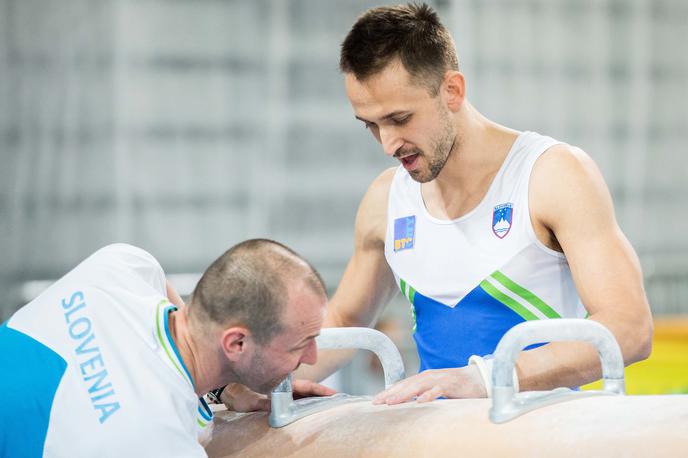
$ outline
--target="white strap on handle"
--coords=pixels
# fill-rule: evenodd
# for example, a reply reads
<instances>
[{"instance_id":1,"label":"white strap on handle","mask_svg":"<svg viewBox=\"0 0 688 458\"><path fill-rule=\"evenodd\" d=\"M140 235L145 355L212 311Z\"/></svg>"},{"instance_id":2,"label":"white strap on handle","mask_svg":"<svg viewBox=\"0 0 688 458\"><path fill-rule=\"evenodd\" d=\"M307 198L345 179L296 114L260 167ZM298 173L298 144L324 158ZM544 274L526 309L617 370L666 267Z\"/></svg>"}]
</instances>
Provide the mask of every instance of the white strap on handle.
<instances>
[{"instance_id":1,"label":"white strap on handle","mask_svg":"<svg viewBox=\"0 0 688 458\"><path fill-rule=\"evenodd\" d=\"M479 371L487 393L488 398L492 398L492 375L494 360L491 356L489 358L476 355L472 355L469 359L469 365L475 365ZM515 393L519 393L519 382L515 366L513 372L513 384Z\"/></svg>"}]
</instances>

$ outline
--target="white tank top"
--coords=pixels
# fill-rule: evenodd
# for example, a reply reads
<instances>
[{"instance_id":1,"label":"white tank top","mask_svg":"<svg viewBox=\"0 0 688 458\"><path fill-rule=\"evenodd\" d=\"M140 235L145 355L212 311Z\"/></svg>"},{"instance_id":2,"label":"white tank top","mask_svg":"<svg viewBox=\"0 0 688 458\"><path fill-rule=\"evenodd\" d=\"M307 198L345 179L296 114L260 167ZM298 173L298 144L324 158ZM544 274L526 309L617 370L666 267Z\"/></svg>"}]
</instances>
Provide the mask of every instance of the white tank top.
<instances>
[{"instance_id":1,"label":"white tank top","mask_svg":"<svg viewBox=\"0 0 688 458\"><path fill-rule=\"evenodd\" d=\"M442 220L429 215L422 199L420 185L400 166L394 175L389 194L385 254L388 263L402 292L411 303L415 319L414 334L421 360L421 369L464 366L471 355L491 355L502 335L514 325L527 320L566 317L583 317L587 314L578 297L569 266L564 255L548 248L537 239L530 218L528 202L529 180L534 163L544 151L560 142L533 132L523 132L515 141L482 201L467 214L454 220Z\"/></svg>"}]
</instances>

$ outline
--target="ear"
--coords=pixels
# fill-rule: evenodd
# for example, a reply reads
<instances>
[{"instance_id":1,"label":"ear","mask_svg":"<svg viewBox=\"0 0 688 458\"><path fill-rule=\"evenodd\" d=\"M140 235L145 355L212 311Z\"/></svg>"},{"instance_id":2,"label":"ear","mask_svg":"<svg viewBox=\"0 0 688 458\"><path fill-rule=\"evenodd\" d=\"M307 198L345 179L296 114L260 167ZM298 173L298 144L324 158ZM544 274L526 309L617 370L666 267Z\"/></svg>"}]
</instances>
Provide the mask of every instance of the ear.
<instances>
[{"instance_id":1,"label":"ear","mask_svg":"<svg viewBox=\"0 0 688 458\"><path fill-rule=\"evenodd\" d=\"M235 362L242 358L250 349L252 342L250 330L240 326L234 326L223 331L221 335L221 345L224 352L228 359Z\"/></svg>"},{"instance_id":2,"label":"ear","mask_svg":"<svg viewBox=\"0 0 688 458\"><path fill-rule=\"evenodd\" d=\"M462 106L465 99L465 80L463 74L460 72L451 70L446 72L442 85L442 90L446 98L447 107L453 112L457 112Z\"/></svg>"}]
</instances>

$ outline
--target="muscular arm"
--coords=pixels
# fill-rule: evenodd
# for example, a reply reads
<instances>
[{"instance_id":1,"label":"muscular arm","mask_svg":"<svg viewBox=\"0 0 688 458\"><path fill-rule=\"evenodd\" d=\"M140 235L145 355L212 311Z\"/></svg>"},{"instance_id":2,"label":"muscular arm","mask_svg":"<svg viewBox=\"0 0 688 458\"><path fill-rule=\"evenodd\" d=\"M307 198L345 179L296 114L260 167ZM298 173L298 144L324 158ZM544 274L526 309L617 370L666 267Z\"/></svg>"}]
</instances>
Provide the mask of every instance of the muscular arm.
<instances>
[{"instance_id":1,"label":"muscular arm","mask_svg":"<svg viewBox=\"0 0 688 458\"><path fill-rule=\"evenodd\" d=\"M582 150L565 145L557 145L544 154L537 162L532 173L529 195L532 222L538 236L547 245L555 249L561 248L567 257L580 298L589 314L589 319L602 323L614 334L621 348L625 363L630 364L648 357L651 349L652 321L649 307L643 286L641 268L635 252L617 224L610 195L601 174L591 159ZM560 386L576 386L601 378L601 370L597 353L590 345L582 343L552 343L533 350L523 352L516 365L522 390L550 389Z\"/></svg>"},{"instance_id":2,"label":"muscular arm","mask_svg":"<svg viewBox=\"0 0 688 458\"><path fill-rule=\"evenodd\" d=\"M371 185L361 203L356 217L355 228L354 252L348 264L335 294L328 305L328 310L323 327L336 327L373 326L384 307L396 291L394 278L384 256L384 240L386 228L387 202L390 186L395 169L387 169ZM332 351L320 350L318 356L318 363L314 366L303 367L296 372L296 377L314 380L321 380L349 361L354 352L348 351Z\"/></svg>"}]
</instances>

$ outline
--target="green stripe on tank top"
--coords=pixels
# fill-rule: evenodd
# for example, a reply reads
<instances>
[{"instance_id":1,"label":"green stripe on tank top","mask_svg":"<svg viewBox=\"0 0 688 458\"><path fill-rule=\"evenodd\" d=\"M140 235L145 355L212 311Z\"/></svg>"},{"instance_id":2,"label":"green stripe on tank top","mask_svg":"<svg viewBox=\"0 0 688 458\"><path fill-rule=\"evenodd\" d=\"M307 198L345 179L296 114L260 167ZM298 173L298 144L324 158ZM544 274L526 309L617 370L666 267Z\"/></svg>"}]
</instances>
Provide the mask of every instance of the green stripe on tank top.
<instances>
[{"instance_id":1,"label":"green stripe on tank top","mask_svg":"<svg viewBox=\"0 0 688 458\"><path fill-rule=\"evenodd\" d=\"M414 302L416 291L411 285L408 285L408 298L412 305Z\"/></svg>"},{"instance_id":2,"label":"green stripe on tank top","mask_svg":"<svg viewBox=\"0 0 688 458\"><path fill-rule=\"evenodd\" d=\"M416 330L416 319L415 308L414 303L416 290L412 286L407 284L404 280L400 278L400 288L404 296L409 300L411 308L411 313L413 321L413 327L412 331L415 332ZM408 292L406 289L408 286Z\"/></svg>"},{"instance_id":3,"label":"green stripe on tank top","mask_svg":"<svg viewBox=\"0 0 688 458\"><path fill-rule=\"evenodd\" d=\"M480 284L481 287L485 292L498 301L509 308L527 321L534 320L538 320L537 316L513 299L500 291L487 280L483 280Z\"/></svg>"},{"instance_id":4,"label":"green stripe on tank top","mask_svg":"<svg viewBox=\"0 0 688 458\"><path fill-rule=\"evenodd\" d=\"M416 290L409 284L407 284L404 280L400 278L400 288L403 295L413 304L414 302Z\"/></svg>"},{"instance_id":5,"label":"green stripe on tank top","mask_svg":"<svg viewBox=\"0 0 688 458\"><path fill-rule=\"evenodd\" d=\"M535 294L519 285L514 282L501 272L498 270L491 274L492 277L512 292L528 302L541 312L548 318L562 318L559 314Z\"/></svg>"}]
</instances>

